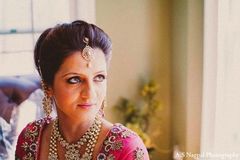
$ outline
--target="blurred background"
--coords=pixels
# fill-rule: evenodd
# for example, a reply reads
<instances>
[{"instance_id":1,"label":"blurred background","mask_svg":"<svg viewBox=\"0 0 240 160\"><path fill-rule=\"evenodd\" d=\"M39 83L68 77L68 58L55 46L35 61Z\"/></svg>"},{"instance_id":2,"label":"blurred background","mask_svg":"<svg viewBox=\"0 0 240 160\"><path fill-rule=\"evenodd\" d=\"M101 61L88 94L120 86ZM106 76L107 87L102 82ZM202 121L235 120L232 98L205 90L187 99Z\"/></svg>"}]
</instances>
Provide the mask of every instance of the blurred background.
<instances>
[{"instance_id":1,"label":"blurred background","mask_svg":"<svg viewBox=\"0 0 240 160\"><path fill-rule=\"evenodd\" d=\"M119 102L123 98L129 103L135 103L131 107L139 109L141 105L145 104L145 111L150 110L152 103L145 103L143 92L154 89L154 101L158 104L147 117L147 127L138 132L144 132L145 142L151 153L151 160L163 160L198 159L201 154L208 153L210 158L222 154L231 154L236 153L237 159L240 159L240 128L239 124L240 120L240 87L239 83L240 77L240 22L239 18L240 6L240 1L236 0L125 0L118 1L108 0L10 0L0 0L0 77L7 77L19 75L37 74L33 64L33 48L37 39L44 29L51 27L58 23L69 22L77 19L81 19L97 25L110 35L113 43L113 56L109 72L107 103L106 114L107 118L113 122L121 122L127 124L124 120L124 106L130 106ZM120 110L114 109L120 105ZM27 115L24 120L29 121ZM123 113L118 114L122 109Z\"/></svg>"}]
</instances>

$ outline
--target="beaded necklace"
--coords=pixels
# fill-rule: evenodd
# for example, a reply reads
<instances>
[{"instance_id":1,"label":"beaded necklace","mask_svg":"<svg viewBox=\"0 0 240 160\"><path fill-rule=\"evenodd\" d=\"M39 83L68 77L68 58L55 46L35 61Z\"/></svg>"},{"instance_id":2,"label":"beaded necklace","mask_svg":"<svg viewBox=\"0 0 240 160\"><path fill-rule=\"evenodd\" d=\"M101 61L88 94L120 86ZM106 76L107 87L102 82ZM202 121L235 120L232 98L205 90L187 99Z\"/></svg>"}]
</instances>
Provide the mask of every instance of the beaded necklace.
<instances>
[{"instance_id":1,"label":"beaded necklace","mask_svg":"<svg viewBox=\"0 0 240 160\"><path fill-rule=\"evenodd\" d=\"M93 124L91 126L80 139L76 142L71 144L66 141L61 134L59 130L58 119L54 120L53 125L53 127L50 140L49 152L48 159L51 160L58 160L57 147L57 141L59 141L60 145L64 148L66 149L65 155L65 159L68 160L91 160L93 156L94 147L95 147L101 128L102 124L101 120L97 117L96 117ZM85 152L81 155L79 151L85 144L86 147Z\"/></svg>"}]
</instances>

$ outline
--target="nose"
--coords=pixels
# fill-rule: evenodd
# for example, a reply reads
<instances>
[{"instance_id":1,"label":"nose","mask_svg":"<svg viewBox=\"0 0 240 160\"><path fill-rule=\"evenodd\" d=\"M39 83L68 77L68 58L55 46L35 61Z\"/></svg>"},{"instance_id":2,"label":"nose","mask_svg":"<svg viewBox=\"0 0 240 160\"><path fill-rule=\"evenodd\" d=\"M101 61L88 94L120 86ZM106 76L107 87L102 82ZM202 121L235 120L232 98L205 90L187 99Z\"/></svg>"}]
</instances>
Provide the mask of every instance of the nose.
<instances>
[{"instance_id":1,"label":"nose","mask_svg":"<svg viewBox=\"0 0 240 160\"><path fill-rule=\"evenodd\" d=\"M93 96L94 92L94 87L92 83L90 82L85 82L83 86L82 85L81 96L83 99L89 99Z\"/></svg>"}]
</instances>

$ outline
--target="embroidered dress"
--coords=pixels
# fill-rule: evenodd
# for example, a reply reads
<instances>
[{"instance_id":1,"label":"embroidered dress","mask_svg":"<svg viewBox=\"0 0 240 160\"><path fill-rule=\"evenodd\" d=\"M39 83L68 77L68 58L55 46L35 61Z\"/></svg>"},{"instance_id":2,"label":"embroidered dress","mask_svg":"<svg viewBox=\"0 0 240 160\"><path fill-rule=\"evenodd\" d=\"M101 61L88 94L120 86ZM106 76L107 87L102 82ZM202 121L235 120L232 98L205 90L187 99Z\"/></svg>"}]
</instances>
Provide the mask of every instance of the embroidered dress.
<instances>
[{"instance_id":1,"label":"embroidered dress","mask_svg":"<svg viewBox=\"0 0 240 160\"><path fill-rule=\"evenodd\" d=\"M121 124L117 123L118 124L114 124L108 133L101 147L100 151L97 156L97 160L149 160L148 154L146 148L141 140L137 134L125 127ZM40 150L39 145L41 141L41 136L43 129L47 124L48 119L40 119L42 120L35 121L27 125L23 130L19 136L16 151L15 156L17 160L37 160L39 156Z\"/></svg>"}]
</instances>

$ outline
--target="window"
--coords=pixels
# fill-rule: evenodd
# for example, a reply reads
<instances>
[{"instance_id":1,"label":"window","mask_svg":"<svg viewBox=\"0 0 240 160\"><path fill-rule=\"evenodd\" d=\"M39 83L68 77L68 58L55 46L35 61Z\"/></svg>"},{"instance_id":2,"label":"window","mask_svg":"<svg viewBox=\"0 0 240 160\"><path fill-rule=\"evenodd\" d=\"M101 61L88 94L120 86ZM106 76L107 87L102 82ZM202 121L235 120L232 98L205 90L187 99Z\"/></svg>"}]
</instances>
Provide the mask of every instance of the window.
<instances>
[{"instance_id":1,"label":"window","mask_svg":"<svg viewBox=\"0 0 240 160\"><path fill-rule=\"evenodd\" d=\"M202 133L201 152L211 152L215 154L226 154L230 157L224 159L240 159L240 129L239 125L240 117L240 86L239 82L240 78L240 49L239 45L240 41L240 22L239 18L240 10L240 1L222 0L213 0L209 1L205 1L205 20L204 59L204 79L203 102ZM222 159L218 157L217 159Z\"/></svg>"},{"instance_id":2,"label":"window","mask_svg":"<svg viewBox=\"0 0 240 160\"><path fill-rule=\"evenodd\" d=\"M41 32L45 29L58 23L70 21L70 2L67 0L54 0L50 1L46 0L37 1L31 0L26 0L22 1L16 0L6 0L8 1L0 0L0 15L1 19L0 24L0 75L14 75L27 74L34 73L33 56L33 51L34 45Z\"/></svg>"}]
</instances>

